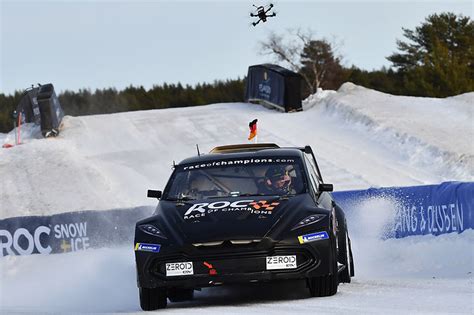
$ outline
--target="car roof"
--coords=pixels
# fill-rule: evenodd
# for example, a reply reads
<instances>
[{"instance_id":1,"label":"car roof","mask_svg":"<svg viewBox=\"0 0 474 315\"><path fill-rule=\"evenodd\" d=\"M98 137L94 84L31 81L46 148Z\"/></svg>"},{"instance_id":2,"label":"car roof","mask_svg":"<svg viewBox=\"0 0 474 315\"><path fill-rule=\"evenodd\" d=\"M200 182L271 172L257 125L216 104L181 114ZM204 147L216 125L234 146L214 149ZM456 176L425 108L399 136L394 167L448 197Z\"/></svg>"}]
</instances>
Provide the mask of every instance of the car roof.
<instances>
[{"instance_id":1,"label":"car roof","mask_svg":"<svg viewBox=\"0 0 474 315\"><path fill-rule=\"evenodd\" d=\"M261 144L257 145L235 145L215 148L208 154L203 154L187 158L181 161L178 165L190 164L227 159L251 158L264 157L296 157L301 158L303 153L302 148L292 147L284 147L282 148L273 144Z\"/></svg>"}]
</instances>

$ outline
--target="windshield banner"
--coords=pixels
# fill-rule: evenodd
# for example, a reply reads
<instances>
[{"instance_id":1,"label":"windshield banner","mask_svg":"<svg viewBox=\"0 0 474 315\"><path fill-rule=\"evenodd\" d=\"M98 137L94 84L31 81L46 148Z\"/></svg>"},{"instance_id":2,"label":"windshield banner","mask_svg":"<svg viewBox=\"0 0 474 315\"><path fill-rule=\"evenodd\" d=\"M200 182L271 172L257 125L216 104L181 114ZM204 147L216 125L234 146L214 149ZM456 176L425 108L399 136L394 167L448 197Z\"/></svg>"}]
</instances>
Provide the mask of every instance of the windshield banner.
<instances>
[{"instance_id":1,"label":"windshield banner","mask_svg":"<svg viewBox=\"0 0 474 315\"><path fill-rule=\"evenodd\" d=\"M206 162L202 163L192 164L180 166L178 164L177 168L181 167L185 171L198 169L202 169L215 167L230 166L246 165L253 164L258 164L281 163L295 163L295 158L254 158L256 159L250 158L252 159L245 159L223 160L219 160Z\"/></svg>"}]
</instances>

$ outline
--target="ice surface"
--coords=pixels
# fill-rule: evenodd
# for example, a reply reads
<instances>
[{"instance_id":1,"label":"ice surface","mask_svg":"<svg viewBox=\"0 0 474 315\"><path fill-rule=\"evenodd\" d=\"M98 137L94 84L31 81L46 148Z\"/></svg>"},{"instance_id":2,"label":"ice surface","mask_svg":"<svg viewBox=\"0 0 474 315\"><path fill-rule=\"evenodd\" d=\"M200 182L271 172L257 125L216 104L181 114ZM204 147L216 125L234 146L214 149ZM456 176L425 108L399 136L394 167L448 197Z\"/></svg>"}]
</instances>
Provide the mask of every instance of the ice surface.
<instances>
[{"instance_id":1,"label":"ice surface","mask_svg":"<svg viewBox=\"0 0 474 315\"><path fill-rule=\"evenodd\" d=\"M472 313L473 281L472 273L473 269L472 245L474 241L474 231L470 230L457 234L412 237L382 241L374 232L357 234L378 224L383 224L383 220L378 219L374 222L362 220L353 224L364 224L360 229L353 229L352 240L354 253L356 276L350 284L341 284L335 296L324 298L309 298L304 282L290 282L207 288L197 293L195 301L184 303L171 303L165 313L192 314L198 312L209 314L255 314L259 313L284 314L294 313L313 314L316 308L319 314L365 314L369 313L418 314ZM140 311L136 286L134 261L132 245L122 248L90 250L57 255L9 256L0 259L0 313L28 312L85 312L136 313Z\"/></svg>"}]
</instances>

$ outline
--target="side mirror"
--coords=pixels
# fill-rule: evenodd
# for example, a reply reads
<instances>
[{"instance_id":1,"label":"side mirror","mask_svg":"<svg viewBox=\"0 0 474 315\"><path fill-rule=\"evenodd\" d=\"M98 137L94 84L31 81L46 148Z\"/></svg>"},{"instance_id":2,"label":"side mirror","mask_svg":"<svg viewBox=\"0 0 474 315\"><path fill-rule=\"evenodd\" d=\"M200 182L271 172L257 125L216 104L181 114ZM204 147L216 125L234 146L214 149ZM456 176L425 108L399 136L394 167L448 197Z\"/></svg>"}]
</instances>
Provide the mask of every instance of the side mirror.
<instances>
[{"instance_id":1,"label":"side mirror","mask_svg":"<svg viewBox=\"0 0 474 315\"><path fill-rule=\"evenodd\" d=\"M162 195L162 191L158 190L148 190L147 195L148 198L155 198L160 199Z\"/></svg>"},{"instance_id":2,"label":"side mirror","mask_svg":"<svg viewBox=\"0 0 474 315\"><path fill-rule=\"evenodd\" d=\"M304 153L309 154L313 153L312 148L308 145L304 147Z\"/></svg>"},{"instance_id":3,"label":"side mirror","mask_svg":"<svg viewBox=\"0 0 474 315\"><path fill-rule=\"evenodd\" d=\"M319 189L320 192L332 192L333 190L333 186L332 184L328 184L322 183L324 184L320 184L318 189Z\"/></svg>"}]
</instances>

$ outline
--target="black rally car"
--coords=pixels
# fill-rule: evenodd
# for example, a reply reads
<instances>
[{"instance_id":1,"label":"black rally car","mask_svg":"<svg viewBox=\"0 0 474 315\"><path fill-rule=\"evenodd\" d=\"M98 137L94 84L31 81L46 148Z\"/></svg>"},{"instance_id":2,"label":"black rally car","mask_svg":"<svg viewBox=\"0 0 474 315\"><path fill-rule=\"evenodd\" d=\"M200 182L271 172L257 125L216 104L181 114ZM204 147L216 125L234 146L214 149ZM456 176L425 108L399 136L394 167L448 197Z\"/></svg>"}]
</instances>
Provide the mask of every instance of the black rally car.
<instances>
[{"instance_id":1,"label":"black rally car","mask_svg":"<svg viewBox=\"0 0 474 315\"><path fill-rule=\"evenodd\" d=\"M333 185L324 183L311 147L297 148L281 148L274 144L252 144L217 147L208 154L189 158L176 165L164 191L149 190L147 196L160 199L154 215L136 224L135 239L135 254L141 309L150 310L167 307L167 299L173 302L193 299L194 290L204 287L229 284L291 279L305 279L311 296L330 296L336 293L339 282L350 282L354 272L350 240L344 213L331 196Z\"/></svg>"}]
</instances>

